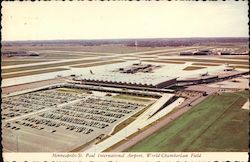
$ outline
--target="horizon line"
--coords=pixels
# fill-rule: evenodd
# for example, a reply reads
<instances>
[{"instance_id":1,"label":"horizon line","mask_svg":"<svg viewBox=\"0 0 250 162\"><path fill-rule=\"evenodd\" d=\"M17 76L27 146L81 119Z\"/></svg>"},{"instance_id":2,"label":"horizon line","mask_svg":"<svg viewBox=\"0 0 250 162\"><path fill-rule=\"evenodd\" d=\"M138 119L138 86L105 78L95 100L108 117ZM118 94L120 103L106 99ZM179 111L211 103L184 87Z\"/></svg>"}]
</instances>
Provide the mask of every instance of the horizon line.
<instances>
[{"instance_id":1,"label":"horizon line","mask_svg":"<svg viewBox=\"0 0 250 162\"><path fill-rule=\"evenodd\" d=\"M85 39L36 39L32 40L34 39L28 40L3 40L0 42L24 42L31 41L29 42L34 41L86 41L103 40L131 40L154 39L194 39L211 38L249 38L249 35L248 37L246 36L223 36L213 37L203 36L205 37L201 36L203 37L168 37L156 38L158 37L154 38L101 38Z\"/></svg>"}]
</instances>

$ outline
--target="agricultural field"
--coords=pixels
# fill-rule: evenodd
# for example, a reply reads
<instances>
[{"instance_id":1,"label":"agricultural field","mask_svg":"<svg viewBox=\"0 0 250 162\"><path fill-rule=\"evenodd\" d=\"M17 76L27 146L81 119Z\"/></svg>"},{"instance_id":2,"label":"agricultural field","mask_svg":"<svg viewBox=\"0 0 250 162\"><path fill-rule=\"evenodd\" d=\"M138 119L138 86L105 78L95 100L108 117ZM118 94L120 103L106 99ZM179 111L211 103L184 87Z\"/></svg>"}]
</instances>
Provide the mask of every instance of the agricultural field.
<instances>
[{"instance_id":1,"label":"agricultural field","mask_svg":"<svg viewBox=\"0 0 250 162\"><path fill-rule=\"evenodd\" d=\"M249 98L249 91L241 91L243 92L223 93L220 95L213 95L194 107L186 113L176 120L172 122L138 143L126 151L131 152L197 152L195 151L204 152L209 152L248 151L248 129L249 125L248 122L249 118L248 116L249 110L243 109L241 108Z\"/></svg>"}]
</instances>

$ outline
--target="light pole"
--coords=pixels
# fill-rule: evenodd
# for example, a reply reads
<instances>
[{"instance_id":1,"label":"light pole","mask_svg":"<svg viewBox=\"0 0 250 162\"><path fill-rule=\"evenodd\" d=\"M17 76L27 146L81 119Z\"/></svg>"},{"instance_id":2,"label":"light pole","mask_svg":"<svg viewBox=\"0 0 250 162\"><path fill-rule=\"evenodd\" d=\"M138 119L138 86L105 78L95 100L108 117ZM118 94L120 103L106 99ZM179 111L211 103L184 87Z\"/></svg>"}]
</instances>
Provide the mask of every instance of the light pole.
<instances>
[{"instance_id":1,"label":"light pole","mask_svg":"<svg viewBox=\"0 0 250 162\"><path fill-rule=\"evenodd\" d=\"M16 151L17 153L19 149L18 140L18 134L13 134L15 133L11 134L11 137L12 135L15 139L16 143Z\"/></svg>"},{"instance_id":2,"label":"light pole","mask_svg":"<svg viewBox=\"0 0 250 162\"><path fill-rule=\"evenodd\" d=\"M18 132L16 135L17 148L17 152L19 152L19 148L18 139Z\"/></svg>"},{"instance_id":3,"label":"light pole","mask_svg":"<svg viewBox=\"0 0 250 162\"><path fill-rule=\"evenodd\" d=\"M137 51L137 46L138 44L136 39L135 41L136 53Z\"/></svg>"}]
</instances>

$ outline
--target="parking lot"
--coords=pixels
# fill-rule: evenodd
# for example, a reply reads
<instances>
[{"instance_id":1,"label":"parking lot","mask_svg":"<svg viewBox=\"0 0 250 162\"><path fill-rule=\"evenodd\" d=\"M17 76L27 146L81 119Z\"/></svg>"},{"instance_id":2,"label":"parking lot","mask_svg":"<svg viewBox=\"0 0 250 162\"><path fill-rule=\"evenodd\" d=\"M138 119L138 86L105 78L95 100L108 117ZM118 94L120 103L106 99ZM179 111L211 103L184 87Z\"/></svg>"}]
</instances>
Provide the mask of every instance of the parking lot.
<instances>
[{"instance_id":1,"label":"parking lot","mask_svg":"<svg viewBox=\"0 0 250 162\"><path fill-rule=\"evenodd\" d=\"M61 104L62 104L79 99L84 98L84 95L78 94L74 94L53 90L45 90L47 91L42 91L34 92L16 96L5 98L3 98L2 103L2 119L8 119L26 114L40 110L44 109L47 107L55 107Z\"/></svg>"},{"instance_id":2,"label":"parking lot","mask_svg":"<svg viewBox=\"0 0 250 162\"><path fill-rule=\"evenodd\" d=\"M33 92L10 97L4 98L2 108L3 126L2 124L4 138L3 145L4 150L9 152L16 151L32 152L47 151L69 151L90 141L110 133L115 126L142 109L153 101L133 101L118 99L111 96L96 96L95 93L89 93L86 91L75 91L71 89L66 90L59 88ZM42 145L46 142L46 147Z\"/></svg>"}]
</instances>

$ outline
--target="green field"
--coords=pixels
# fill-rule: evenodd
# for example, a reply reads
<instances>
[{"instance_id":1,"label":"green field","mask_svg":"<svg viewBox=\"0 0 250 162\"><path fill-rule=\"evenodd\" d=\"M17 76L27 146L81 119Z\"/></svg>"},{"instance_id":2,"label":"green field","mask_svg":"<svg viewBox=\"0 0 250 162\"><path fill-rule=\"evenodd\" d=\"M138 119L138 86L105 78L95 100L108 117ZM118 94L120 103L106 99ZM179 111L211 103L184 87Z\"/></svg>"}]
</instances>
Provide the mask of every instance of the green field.
<instances>
[{"instance_id":1,"label":"green field","mask_svg":"<svg viewBox=\"0 0 250 162\"><path fill-rule=\"evenodd\" d=\"M18 61L16 60L17 61L7 60L2 60L2 66L10 66L14 65L27 64L36 63L45 62L54 61L52 60L31 60L33 61L27 60L25 61L21 60L23 61L19 60Z\"/></svg>"},{"instance_id":2,"label":"green field","mask_svg":"<svg viewBox=\"0 0 250 162\"><path fill-rule=\"evenodd\" d=\"M74 66L70 66L74 68L79 68L90 67L104 65L118 63L124 62L125 61L121 61L115 60L117 61L110 61L96 62L92 63L82 64Z\"/></svg>"},{"instance_id":3,"label":"green field","mask_svg":"<svg viewBox=\"0 0 250 162\"><path fill-rule=\"evenodd\" d=\"M209 97L176 120L151 135L138 143L126 151L133 152L173 152L171 151L180 152L194 152L198 151L203 152L215 152L238 151L248 151L248 138L249 115L248 117L249 110L241 109L242 105L246 102L249 97L249 93L247 90L243 92L233 93L225 93L221 95L214 95Z\"/></svg>"},{"instance_id":4,"label":"green field","mask_svg":"<svg viewBox=\"0 0 250 162\"><path fill-rule=\"evenodd\" d=\"M53 69L46 69L31 71L17 73L11 74L4 74L2 75L2 79L4 79L13 78L26 76L33 75L48 73L62 71L69 70L71 69L65 68L55 68Z\"/></svg>"},{"instance_id":5,"label":"green field","mask_svg":"<svg viewBox=\"0 0 250 162\"><path fill-rule=\"evenodd\" d=\"M122 99L136 101L144 102L148 102L152 100L152 98L148 98L144 97L143 99L143 97L139 97L127 95L116 95L118 96L114 96L113 98Z\"/></svg>"},{"instance_id":6,"label":"green field","mask_svg":"<svg viewBox=\"0 0 250 162\"><path fill-rule=\"evenodd\" d=\"M197 70L202 69L207 67L199 66L188 66L183 69L182 70L186 71Z\"/></svg>"},{"instance_id":7,"label":"green field","mask_svg":"<svg viewBox=\"0 0 250 162\"><path fill-rule=\"evenodd\" d=\"M6 73L17 72L22 71L29 70L33 69L32 70L45 68L54 67L65 66L84 63L89 63L98 61L102 61L102 59L88 59L86 60L79 60L75 61L63 62L55 63L40 65L28 66L22 67L10 68L6 69L2 69L2 73Z\"/></svg>"},{"instance_id":8,"label":"green field","mask_svg":"<svg viewBox=\"0 0 250 162\"><path fill-rule=\"evenodd\" d=\"M150 62L161 63L174 64L185 64L185 62L175 61L169 61L163 60L165 61L161 60L141 60L143 61Z\"/></svg>"}]
</instances>

